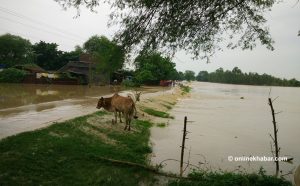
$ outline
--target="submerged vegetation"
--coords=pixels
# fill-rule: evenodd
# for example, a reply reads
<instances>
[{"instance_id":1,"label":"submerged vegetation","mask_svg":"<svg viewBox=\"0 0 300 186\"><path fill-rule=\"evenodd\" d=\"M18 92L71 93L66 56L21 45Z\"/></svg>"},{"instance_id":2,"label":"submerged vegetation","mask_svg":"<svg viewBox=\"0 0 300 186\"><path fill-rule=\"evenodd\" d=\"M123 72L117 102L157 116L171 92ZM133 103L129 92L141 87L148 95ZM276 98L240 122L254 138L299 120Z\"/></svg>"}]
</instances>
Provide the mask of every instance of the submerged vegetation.
<instances>
[{"instance_id":1,"label":"submerged vegetation","mask_svg":"<svg viewBox=\"0 0 300 186\"><path fill-rule=\"evenodd\" d=\"M157 116L155 117L168 118L175 118L172 116L170 116L170 114L165 112L156 110L151 108L144 108L143 111L150 115Z\"/></svg>"},{"instance_id":2,"label":"submerged vegetation","mask_svg":"<svg viewBox=\"0 0 300 186\"><path fill-rule=\"evenodd\" d=\"M173 107L167 104L164 104L162 103L161 105L168 109L171 109Z\"/></svg>"},{"instance_id":3,"label":"submerged vegetation","mask_svg":"<svg viewBox=\"0 0 300 186\"><path fill-rule=\"evenodd\" d=\"M191 87L190 87L186 85L182 85L181 83L180 87L182 91L182 94L185 94L190 92L191 91Z\"/></svg>"},{"instance_id":4,"label":"submerged vegetation","mask_svg":"<svg viewBox=\"0 0 300 186\"><path fill-rule=\"evenodd\" d=\"M159 123L155 126L162 128L166 127L168 125L165 123Z\"/></svg>"}]
</instances>

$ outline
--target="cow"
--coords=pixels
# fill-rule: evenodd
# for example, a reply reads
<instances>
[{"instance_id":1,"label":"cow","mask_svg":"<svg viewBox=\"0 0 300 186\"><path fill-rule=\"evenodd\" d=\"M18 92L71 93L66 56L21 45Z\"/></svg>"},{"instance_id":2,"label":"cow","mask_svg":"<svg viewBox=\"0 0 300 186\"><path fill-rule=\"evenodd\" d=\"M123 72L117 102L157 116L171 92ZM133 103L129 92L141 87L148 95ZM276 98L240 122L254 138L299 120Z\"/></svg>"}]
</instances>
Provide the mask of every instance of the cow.
<instances>
[{"instance_id":1,"label":"cow","mask_svg":"<svg viewBox=\"0 0 300 186\"><path fill-rule=\"evenodd\" d=\"M96 108L99 109L103 107L106 111L113 112L115 112L115 109L112 107L111 102L112 97L105 98L101 97L98 101ZM119 115L120 123L122 123L121 114L121 112L119 112ZM117 117L115 121L114 122L114 119L112 123L116 123L117 121Z\"/></svg>"},{"instance_id":2,"label":"cow","mask_svg":"<svg viewBox=\"0 0 300 186\"><path fill-rule=\"evenodd\" d=\"M136 111L136 109L134 101L129 97L125 97L121 96L116 93L112 96L111 101L111 105L114 110L115 116L116 121L117 119L117 112L121 112L124 114L125 120L125 126L124 130L128 129L129 132L131 128L130 124L134 114L134 111Z\"/></svg>"},{"instance_id":3,"label":"cow","mask_svg":"<svg viewBox=\"0 0 300 186\"><path fill-rule=\"evenodd\" d=\"M115 120L113 120L113 124L117 122L117 116L119 112L120 121L121 123L121 114L122 112L125 117L125 126L124 130L128 129L130 132L131 127L130 126L131 121L133 117L134 111L136 110L134 101L129 97L125 97L121 96L116 93L111 97L107 98L105 98L101 97L98 101L98 103L96 108L100 109L102 107L106 110L110 112L114 112L115 116Z\"/></svg>"},{"instance_id":4,"label":"cow","mask_svg":"<svg viewBox=\"0 0 300 186\"><path fill-rule=\"evenodd\" d=\"M129 92L127 93L127 97L130 97L134 102L135 103L141 100L140 99L141 92L139 92L135 91L135 93L131 92Z\"/></svg>"},{"instance_id":5,"label":"cow","mask_svg":"<svg viewBox=\"0 0 300 186\"><path fill-rule=\"evenodd\" d=\"M128 91L124 91L126 92L121 92L117 94L124 97L128 97L132 99L135 104L136 104L136 102L140 101L141 92L134 91L136 92ZM133 117L137 118L137 111L135 106L135 116Z\"/></svg>"}]
</instances>

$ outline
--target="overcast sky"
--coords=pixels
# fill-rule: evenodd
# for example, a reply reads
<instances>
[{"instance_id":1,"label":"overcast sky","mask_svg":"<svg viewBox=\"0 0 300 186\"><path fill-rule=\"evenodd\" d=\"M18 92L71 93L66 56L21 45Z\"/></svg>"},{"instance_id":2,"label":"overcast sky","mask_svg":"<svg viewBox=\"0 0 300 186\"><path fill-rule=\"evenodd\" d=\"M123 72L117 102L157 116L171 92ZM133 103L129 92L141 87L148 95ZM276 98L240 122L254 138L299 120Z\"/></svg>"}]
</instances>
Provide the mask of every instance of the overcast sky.
<instances>
[{"instance_id":1,"label":"overcast sky","mask_svg":"<svg viewBox=\"0 0 300 186\"><path fill-rule=\"evenodd\" d=\"M111 8L107 5L102 5L97 8L97 13L93 13L86 9L82 8L80 17L76 18L76 9L70 9L65 11L53 0L28 0L24 1L18 0L0 0L0 34L10 33L21 36L28 39L33 43L38 42L41 40L48 42L53 42L58 44L60 50L67 51L73 50L75 45L81 45L90 37L95 34L102 35L112 38L117 28L107 28L108 16ZM230 70L237 66L244 72L250 72L267 73L282 78L295 78L300 80L300 37L296 35L300 29L300 3L294 6L298 0L286 0L283 2L275 5L272 10L266 14L271 33L275 42L275 51L270 51L259 45L253 51L243 51L238 49L232 50L225 49L221 52L217 53L216 56L211 59L211 63L207 64L206 61L196 60L192 60L191 57L184 52L178 52L173 60L176 64L176 68L181 71L192 70L197 74L200 70L214 71L220 67Z\"/></svg>"}]
</instances>

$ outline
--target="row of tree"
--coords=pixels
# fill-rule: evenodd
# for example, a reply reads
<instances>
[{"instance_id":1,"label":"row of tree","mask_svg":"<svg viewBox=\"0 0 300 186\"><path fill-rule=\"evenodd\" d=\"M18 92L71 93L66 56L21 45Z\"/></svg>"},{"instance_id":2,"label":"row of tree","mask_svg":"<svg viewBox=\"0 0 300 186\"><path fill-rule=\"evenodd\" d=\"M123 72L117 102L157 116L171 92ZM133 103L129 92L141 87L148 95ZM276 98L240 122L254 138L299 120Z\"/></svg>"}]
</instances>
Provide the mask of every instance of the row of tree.
<instances>
[{"instance_id":1,"label":"row of tree","mask_svg":"<svg viewBox=\"0 0 300 186\"><path fill-rule=\"evenodd\" d=\"M33 44L31 44L29 40L22 38L22 37L9 34L4 35L0 36L0 61L1 65L7 68L12 67L16 65L21 65L30 63L34 63L47 70L57 70L71 60L78 60L81 51L77 50L69 52L65 52L58 50L58 45L55 43L47 43L43 41Z\"/></svg>"},{"instance_id":2,"label":"row of tree","mask_svg":"<svg viewBox=\"0 0 300 186\"><path fill-rule=\"evenodd\" d=\"M223 68L219 68L214 72L209 73L206 71L200 71L198 74L195 78L198 81L213 82L224 83L237 84L256 85L260 85L281 86L287 86L298 87L300 86L300 82L295 79L294 78L289 80L285 79L277 78L273 76L266 74L265 73L261 75L257 73L253 73L251 72L247 73L243 73L238 67L233 67L232 71L228 70L224 71Z\"/></svg>"},{"instance_id":3,"label":"row of tree","mask_svg":"<svg viewBox=\"0 0 300 186\"><path fill-rule=\"evenodd\" d=\"M59 69L70 61L78 61L82 53L91 54L93 62L97 63L94 74L107 74L110 76L116 71L120 69L124 66L126 56L124 50L114 42L103 36L93 36L86 41L82 46L76 46L74 51L66 52L58 50L58 45L55 43L47 43L43 41L33 44L29 41L19 36L7 34L0 36L0 64L8 69L17 65L32 63L36 64L46 70L50 71L54 71ZM137 56L134 61L135 71L130 71L125 73L132 75L134 83L143 84L158 84L160 80L192 80L190 73L195 73L190 71L182 72L178 72L175 67L175 64L170 57L166 57L156 51L147 51Z\"/></svg>"},{"instance_id":4,"label":"row of tree","mask_svg":"<svg viewBox=\"0 0 300 186\"><path fill-rule=\"evenodd\" d=\"M159 84L160 80L190 80L188 81L195 80L191 77L195 77L195 73L192 71L187 70L186 72L177 71L175 67L176 65L171 59L170 57L165 56L159 52L155 51L147 51L137 56L134 61L135 70L125 70L124 73L125 75L134 77L133 78L133 83L136 84L141 85L139 84L155 85Z\"/></svg>"},{"instance_id":5,"label":"row of tree","mask_svg":"<svg viewBox=\"0 0 300 186\"><path fill-rule=\"evenodd\" d=\"M92 55L93 61L97 64L95 72L97 74L107 74L110 76L116 71L120 69L124 66L125 58L125 51L118 45L104 36L93 36L86 41L82 47L76 46L74 51L66 52L58 50L58 45L55 43L47 43L43 41L33 44L30 43L30 41L15 35L6 34L1 36L0 37L0 63L8 68L21 64L34 63L47 70L57 70L70 61L77 61L82 53L86 53ZM266 74L260 75L256 73L244 73L236 66L232 71L228 70L224 71L223 68L219 68L214 72L200 71L197 76L193 71L188 70L184 72L176 71L175 64L170 57L163 56L163 54L153 50L140 53L134 60L135 70L126 73L133 76L133 81L138 84L158 84L160 80L186 80L190 81L194 80L212 82L237 84L260 85L287 86L300 86L300 82L295 79L290 80L277 78Z\"/></svg>"}]
</instances>

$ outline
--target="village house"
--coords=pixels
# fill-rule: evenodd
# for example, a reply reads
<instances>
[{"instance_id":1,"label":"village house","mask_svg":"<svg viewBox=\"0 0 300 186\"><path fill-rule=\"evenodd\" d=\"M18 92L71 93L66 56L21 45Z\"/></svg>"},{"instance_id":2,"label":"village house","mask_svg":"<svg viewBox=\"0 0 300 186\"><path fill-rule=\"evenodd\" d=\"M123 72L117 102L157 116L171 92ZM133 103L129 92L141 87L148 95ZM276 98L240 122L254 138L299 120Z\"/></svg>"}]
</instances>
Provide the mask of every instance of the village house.
<instances>
[{"instance_id":1,"label":"village house","mask_svg":"<svg viewBox=\"0 0 300 186\"><path fill-rule=\"evenodd\" d=\"M79 80L80 84L89 84L89 83L97 85L104 85L108 83L110 83L109 74L108 74L104 72L100 73L96 73L97 66L96 62L92 59L91 55L87 54L82 54L79 59L79 61L70 61L64 66L57 71L59 73L69 73L72 77L76 77Z\"/></svg>"}]
</instances>

